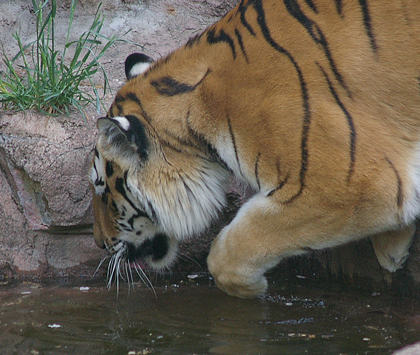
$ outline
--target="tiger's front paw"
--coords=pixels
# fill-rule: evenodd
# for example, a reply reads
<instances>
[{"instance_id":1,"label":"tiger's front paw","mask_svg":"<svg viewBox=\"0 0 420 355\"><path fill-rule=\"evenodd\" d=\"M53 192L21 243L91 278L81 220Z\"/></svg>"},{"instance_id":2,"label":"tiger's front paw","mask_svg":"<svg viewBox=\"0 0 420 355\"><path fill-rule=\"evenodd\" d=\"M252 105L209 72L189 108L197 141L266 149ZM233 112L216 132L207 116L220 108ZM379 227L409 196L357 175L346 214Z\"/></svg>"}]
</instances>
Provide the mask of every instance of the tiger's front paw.
<instances>
[{"instance_id":1,"label":"tiger's front paw","mask_svg":"<svg viewBox=\"0 0 420 355\"><path fill-rule=\"evenodd\" d=\"M251 282L248 280L244 280L244 282L239 282L237 277L232 278L227 275L215 275L213 272L212 274L215 280L217 286L223 291L232 296L235 296L241 298L254 298L265 293L267 288L267 281L265 277L261 276L258 280Z\"/></svg>"},{"instance_id":2,"label":"tiger's front paw","mask_svg":"<svg viewBox=\"0 0 420 355\"><path fill-rule=\"evenodd\" d=\"M253 298L266 292L267 286L267 279L263 276L264 270L253 267L248 263L249 259L242 259L236 255L232 255L232 253L228 253L221 239L216 238L216 240L214 241L207 260L209 270L219 288L230 295L242 298Z\"/></svg>"},{"instance_id":3,"label":"tiger's front paw","mask_svg":"<svg viewBox=\"0 0 420 355\"><path fill-rule=\"evenodd\" d=\"M394 272L402 267L408 258L411 245L416 231L416 225L413 223L404 228L394 231L388 231L372 236L371 239L377 259L382 267L391 272Z\"/></svg>"}]
</instances>

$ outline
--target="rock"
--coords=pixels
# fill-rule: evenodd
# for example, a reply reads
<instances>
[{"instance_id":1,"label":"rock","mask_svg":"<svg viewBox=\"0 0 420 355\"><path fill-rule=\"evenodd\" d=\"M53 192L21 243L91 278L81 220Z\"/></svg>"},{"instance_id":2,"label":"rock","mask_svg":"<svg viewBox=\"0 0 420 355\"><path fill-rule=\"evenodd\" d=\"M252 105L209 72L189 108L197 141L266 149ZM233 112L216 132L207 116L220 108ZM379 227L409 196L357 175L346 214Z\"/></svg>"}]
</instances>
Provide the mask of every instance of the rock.
<instances>
[{"instance_id":1,"label":"rock","mask_svg":"<svg viewBox=\"0 0 420 355\"><path fill-rule=\"evenodd\" d=\"M92 218L91 197L87 177L87 171L90 165L96 132L93 118L85 122L79 117L49 117L32 112L9 114L2 112L0 116L0 210L1 230L0 269L13 270L17 273L25 273L44 274L54 269L64 269L73 267L102 256L102 251L95 247L90 234L87 236L79 235L91 229Z\"/></svg>"},{"instance_id":2,"label":"rock","mask_svg":"<svg viewBox=\"0 0 420 355\"><path fill-rule=\"evenodd\" d=\"M13 196L17 197L30 229L35 230L44 230L52 226L59 227L79 225L91 223L92 217L90 205L91 198L86 173L90 165L96 130L92 119L85 124L80 117L70 118L54 118L28 111L15 114L2 114L0 119L2 129L0 138L1 156L1 167L13 191Z\"/></svg>"}]
</instances>

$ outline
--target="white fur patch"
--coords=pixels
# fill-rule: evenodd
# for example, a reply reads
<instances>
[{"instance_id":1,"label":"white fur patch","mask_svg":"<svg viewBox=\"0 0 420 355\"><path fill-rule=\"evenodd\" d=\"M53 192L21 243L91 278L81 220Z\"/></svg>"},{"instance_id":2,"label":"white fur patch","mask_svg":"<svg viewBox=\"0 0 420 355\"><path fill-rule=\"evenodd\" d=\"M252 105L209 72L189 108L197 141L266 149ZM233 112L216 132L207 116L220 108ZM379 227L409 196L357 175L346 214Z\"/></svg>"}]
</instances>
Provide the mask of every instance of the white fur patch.
<instances>
[{"instance_id":1,"label":"white fur patch","mask_svg":"<svg viewBox=\"0 0 420 355\"><path fill-rule=\"evenodd\" d=\"M241 158L240 154L236 155L235 151L235 147L233 143L231 135L222 133L218 138L215 144L215 147L220 157L232 171L238 181L239 182L251 187L254 191L258 191L260 187L255 177L255 173L247 171L248 168L246 164L241 164ZM238 142L234 142L236 143L236 149L238 149Z\"/></svg>"},{"instance_id":2,"label":"white fur patch","mask_svg":"<svg viewBox=\"0 0 420 355\"><path fill-rule=\"evenodd\" d=\"M418 143L410 169L409 174L410 179L411 177L411 183L410 190L406 191L404 197L403 216L402 216L405 223L408 224L415 220L420 214L420 143Z\"/></svg>"},{"instance_id":3,"label":"white fur patch","mask_svg":"<svg viewBox=\"0 0 420 355\"><path fill-rule=\"evenodd\" d=\"M95 192L98 195L102 195L105 190L105 182L106 176L105 165L105 161L100 153L98 151L98 155L95 155L94 162L90 170L89 176L89 180L92 185L94 186Z\"/></svg>"},{"instance_id":4,"label":"white fur patch","mask_svg":"<svg viewBox=\"0 0 420 355\"><path fill-rule=\"evenodd\" d=\"M134 65L131 69L129 73L129 77L132 78L136 76L140 75L147 71L148 68L150 67L151 63L148 63L142 62Z\"/></svg>"},{"instance_id":5,"label":"white fur patch","mask_svg":"<svg viewBox=\"0 0 420 355\"><path fill-rule=\"evenodd\" d=\"M141 203L149 216L156 214L156 222L160 230L169 236L179 240L196 235L204 231L217 216L219 212L226 204L226 195L227 181L230 174L218 165L213 163L204 162L200 169L190 171L186 174L175 176L168 180L165 175L158 179L159 184L148 184L138 180L136 176L128 176L127 183L129 188Z\"/></svg>"},{"instance_id":6,"label":"white fur patch","mask_svg":"<svg viewBox=\"0 0 420 355\"><path fill-rule=\"evenodd\" d=\"M126 131L128 131L130 127L130 123L126 118L121 116L116 116L118 117L113 117L112 120L117 121L119 126Z\"/></svg>"},{"instance_id":7,"label":"white fur patch","mask_svg":"<svg viewBox=\"0 0 420 355\"><path fill-rule=\"evenodd\" d=\"M237 160L232 140L230 135L226 134L220 134L216 142L215 146L221 158L232 170L234 174L237 178L242 178L242 173L240 163L240 156Z\"/></svg>"}]
</instances>

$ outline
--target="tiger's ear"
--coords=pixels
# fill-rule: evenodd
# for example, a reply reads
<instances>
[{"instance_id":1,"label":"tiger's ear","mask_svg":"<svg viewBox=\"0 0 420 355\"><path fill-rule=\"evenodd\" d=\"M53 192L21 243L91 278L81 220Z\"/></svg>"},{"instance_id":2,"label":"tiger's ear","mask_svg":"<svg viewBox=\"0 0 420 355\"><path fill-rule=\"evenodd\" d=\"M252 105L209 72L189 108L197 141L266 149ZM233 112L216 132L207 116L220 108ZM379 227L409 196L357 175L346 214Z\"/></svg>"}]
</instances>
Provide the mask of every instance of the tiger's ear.
<instances>
[{"instance_id":1,"label":"tiger's ear","mask_svg":"<svg viewBox=\"0 0 420 355\"><path fill-rule=\"evenodd\" d=\"M125 72L127 80L129 80L135 77L144 73L150 66L153 62L153 59L144 54L138 53L133 53L126 58L125 63Z\"/></svg>"},{"instance_id":2,"label":"tiger's ear","mask_svg":"<svg viewBox=\"0 0 420 355\"><path fill-rule=\"evenodd\" d=\"M99 133L97 147L107 160L117 162L124 169L129 169L130 167L141 166L143 162L147 160L149 153L149 140L143 125L135 116L129 115L122 117L105 118L100 118L97 123Z\"/></svg>"}]
</instances>

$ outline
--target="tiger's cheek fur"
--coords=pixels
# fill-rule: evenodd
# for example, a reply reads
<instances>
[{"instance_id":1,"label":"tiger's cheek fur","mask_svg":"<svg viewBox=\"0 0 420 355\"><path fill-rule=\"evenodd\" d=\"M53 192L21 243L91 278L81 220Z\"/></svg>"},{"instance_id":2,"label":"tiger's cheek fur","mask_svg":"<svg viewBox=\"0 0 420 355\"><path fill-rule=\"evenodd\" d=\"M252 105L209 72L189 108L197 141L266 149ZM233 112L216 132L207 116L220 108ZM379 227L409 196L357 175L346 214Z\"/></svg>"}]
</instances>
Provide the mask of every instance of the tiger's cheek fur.
<instances>
[{"instance_id":1,"label":"tiger's cheek fur","mask_svg":"<svg viewBox=\"0 0 420 355\"><path fill-rule=\"evenodd\" d=\"M99 247L104 248L109 245L112 245L116 239L118 232L114 225L115 217L111 210L103 201L101 196L96 194L94 189L92 188L93 201L94 221L93 231L94 235L94 241Z\"/></svg>"},{"instance_id":2,"label":"tiger's cheek fur","mask_svg":"<svg viewBox=\"0 0 420 355\"><path fill-rule=\"evenodd\" d=\"M162 168L159 164L155 166L151 162L138 174L128 175L127 184L135 197L144 207L147 213L162 231L168 235L180 240L202 233L218 215L226 203L226 190L230 173L216 164L207 162L201 162L193 159L185 168L179 167L170 171L166 167Z\"/></svg>"}]
</instances>

